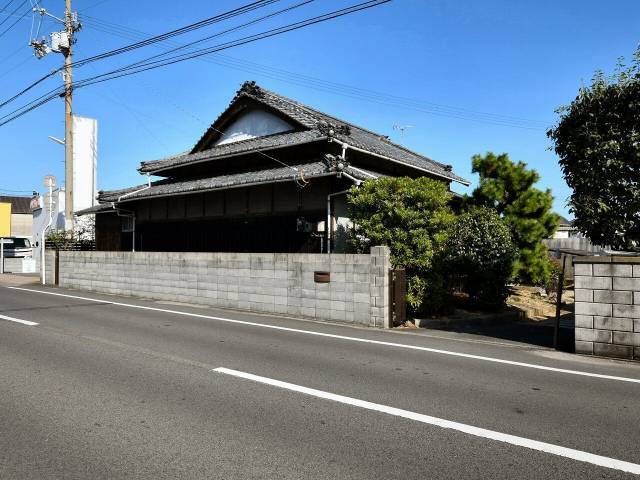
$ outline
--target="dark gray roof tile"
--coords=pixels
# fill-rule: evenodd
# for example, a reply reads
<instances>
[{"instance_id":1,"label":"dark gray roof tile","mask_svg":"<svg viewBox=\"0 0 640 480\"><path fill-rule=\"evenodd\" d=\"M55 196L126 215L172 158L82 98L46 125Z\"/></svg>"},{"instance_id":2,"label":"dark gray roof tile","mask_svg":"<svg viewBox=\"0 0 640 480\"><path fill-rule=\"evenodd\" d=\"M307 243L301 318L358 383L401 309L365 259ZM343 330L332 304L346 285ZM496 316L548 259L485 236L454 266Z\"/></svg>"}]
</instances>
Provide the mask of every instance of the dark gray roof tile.
<instances>
[{"instance_id":1,"label":"dark gray roof tile","mask_svg":"<svg viewBox=\"0 0 640 480\"><path fill-rule=\"evenodd\" d=\"M143 162L138 170L142 173L156 173L169 168L174 168L182 165L217 159L258 150L263 151L267 151L272 149L297 145L315 141L322 140L322 136L316 131L303 131L278 134L263 137L259 137L221 145L212 148L201 152L183 154L156 161Z\"/></svg>"},{"instance_id":2,"label":"dark gray roof tile","mask_svg":"<svg viewBox=\"0 0 640 480\"><path fill-rule=\"evenodd\" d=\"M289 180L293 182L297 175L291 167L278 167L278 168L205 178L182 181L164 180L152 183L151 187L125 197L121 199L121 203L140 199L202 192L260 184L265 184ZM309 179L327 175L335 175L324 162L306 163L292 166L303 173L304 177ZM129 189L113 191L103 191L99 193L99 201L103 203L108 202L115 202L124 194L133 192L145 186L141 186Z\"/></svg>"},{"instance_id":3,"label":"dark gray roof tile","mask_svg":"<svg viewBox=\"0 0 640 480\"><path fill-rule=\"evenodd\" d=\"M81 216L85 215L102 213L113 212L117 212L111 203L103 203L82 210L76 211L75 214L77 216Z\"/></svg>"},{"instance_id":4,"label":"dark gray roof tile","mask_svg":"<svg viewBox=\"0 0 640 480\"><path fill-rule=\"evenodd\" d=\"M187 155L181 155L155 161L143 162L139 170L144 173L152 173L193 162L205 161L257 150L277 148L326 138L330 129L337 140L382 157L405 164L441 177L467 185L468 181L453 173L450 165L446 165L407 149L390 141L384 136L327 114L293 100L257 86L254 82L245 82L234 98L232 104L242 98L248 98L277 111L299 125L302 131L298 132L280 134L216 146L200 152L193 151ZM217 131L218 118L212 125L197 144L201 144L203 139L211 133Z\"/></svg>"}]
</instances>

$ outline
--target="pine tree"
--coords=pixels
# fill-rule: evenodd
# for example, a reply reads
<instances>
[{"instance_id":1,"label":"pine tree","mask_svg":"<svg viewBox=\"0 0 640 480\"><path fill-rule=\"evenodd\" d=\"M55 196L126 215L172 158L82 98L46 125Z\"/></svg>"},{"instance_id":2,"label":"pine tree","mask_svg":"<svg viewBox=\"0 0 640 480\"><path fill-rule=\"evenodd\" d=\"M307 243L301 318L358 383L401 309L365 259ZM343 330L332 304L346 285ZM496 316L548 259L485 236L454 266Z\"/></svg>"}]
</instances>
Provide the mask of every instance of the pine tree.
<instances>
[{"instance_id":1,"label":"pine tree","mask_svg":"<svg viewBox=\"0 0 640 480\"><path fill-rule=\"evenodd\" d=\"M553 198L549 189L542 191L532 186L540 179L536 170L528 169L524 162L513 163L506 153L498 155L489 152L485 155L473 155L472 171L480 176L479 185L467 200L468 204L493 208L505 221L510 228L519 253L514 264L513 275L517 280L525 283L538 284L545 283L551 273L546 248L541 241L551 236L558 227L558 216L552 212Z\"/></svg>"}]
</instances>

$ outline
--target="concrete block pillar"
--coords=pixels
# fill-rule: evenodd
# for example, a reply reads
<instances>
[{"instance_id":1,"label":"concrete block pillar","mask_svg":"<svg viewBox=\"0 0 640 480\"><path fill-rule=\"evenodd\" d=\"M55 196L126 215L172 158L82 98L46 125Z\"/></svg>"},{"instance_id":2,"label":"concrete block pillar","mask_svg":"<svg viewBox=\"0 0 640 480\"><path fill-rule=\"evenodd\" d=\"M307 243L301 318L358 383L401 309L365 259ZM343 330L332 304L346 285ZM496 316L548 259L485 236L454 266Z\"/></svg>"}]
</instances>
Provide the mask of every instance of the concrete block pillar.
<instances>
[{"instance_id":1,"label":"concrete block pillar","mask_svg":"<svg viewBox=\"0 0 640 480\"><path fill-rule=\"evenodd\" d=\"M640 257L629 256L574 257L575 301L575 348L577 353L632 359L640 359Z\"/></svg>"},{"instance_id":2,"label":"concrete block pillar","mask_svg":"<svg viewBox=\"0 0 640 480\"><path fill-rule=\"evenodd\" d=\"M391 268L390 255L390 249L385 246L376 246L371 248L370 253L370 274L371 278L370 287L370 318L371 316L370 325L375 327L390 328L390 316L389 307L390 303L389 292L389 269Z\"/></svg>"}]
</instances>

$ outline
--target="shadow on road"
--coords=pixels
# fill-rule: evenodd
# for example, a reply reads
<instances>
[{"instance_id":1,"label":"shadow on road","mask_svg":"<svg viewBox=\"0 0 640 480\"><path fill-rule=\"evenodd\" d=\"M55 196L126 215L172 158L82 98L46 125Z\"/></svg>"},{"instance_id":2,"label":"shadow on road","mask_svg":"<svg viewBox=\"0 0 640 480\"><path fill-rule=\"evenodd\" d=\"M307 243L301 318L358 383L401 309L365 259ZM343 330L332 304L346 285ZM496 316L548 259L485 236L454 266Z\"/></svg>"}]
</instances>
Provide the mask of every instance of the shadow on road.
<instances>
[{"instance_id":1,"label":"shadow on road","mask_svg":"<svg viewBox=\"0 0 640 480\"><path fill-rule=\"evenodd\" d=\"M516 320L478 321L452 322L448 325L440 323L425 327L429 329L464 333L529 344L544 347L553 348L555 318L548 317L544 320ZM575 335L573 325L573 313L567 313L561 317L561 327L559 333L559 349L571 353L575 352Z\"/></svg>"}]
</instances>

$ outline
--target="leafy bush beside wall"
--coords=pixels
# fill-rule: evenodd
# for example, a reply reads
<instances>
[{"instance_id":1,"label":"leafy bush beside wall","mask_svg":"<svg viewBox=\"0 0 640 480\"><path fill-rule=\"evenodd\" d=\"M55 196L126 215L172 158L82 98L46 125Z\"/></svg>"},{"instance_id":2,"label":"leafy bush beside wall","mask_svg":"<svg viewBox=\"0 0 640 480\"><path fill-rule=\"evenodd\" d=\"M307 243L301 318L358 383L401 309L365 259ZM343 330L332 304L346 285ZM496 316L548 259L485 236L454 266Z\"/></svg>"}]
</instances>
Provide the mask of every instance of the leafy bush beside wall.
<instances>
[{"instance_id":1,"label":"leafy bush beside wall","mask_svg":"<svg viewBox=\"0 0 640 480\"><path fill-rule=\"evenodd\" d=\"M382 178L365 182L359 187L353 187L349 193L348 199L351 207L351 218L355 224L350 234L349 244L358 253L367 253L371 246L386 245L391 249L393 267L403 267L407 270L408 288L408 304L414 312L425 309L436 310L444 306L444 282L439 272L434 268L434 261L441 256L449 227L455 219L454 215L448 204L451 194L443 182L424 177L413 179L402 177L398 178Z\"/></svg>"},{"instance_id":2,"label":"leafy bush beside wall","mask_svg":"<svg viewBox=\"0 0 640 480\"><path fill-rule=\"evenodd\" d=\"M452 226L446 243L443 264L445 270L451 277L457 277L461 280L463 289L474 303L483 307L497 308L503 305L508 295L507 284L511 276L514 262L517 257L517 249L512 239L510 228L494 210L486 208L474 208L458 217Z\"/></svg>"}]
</instances>

